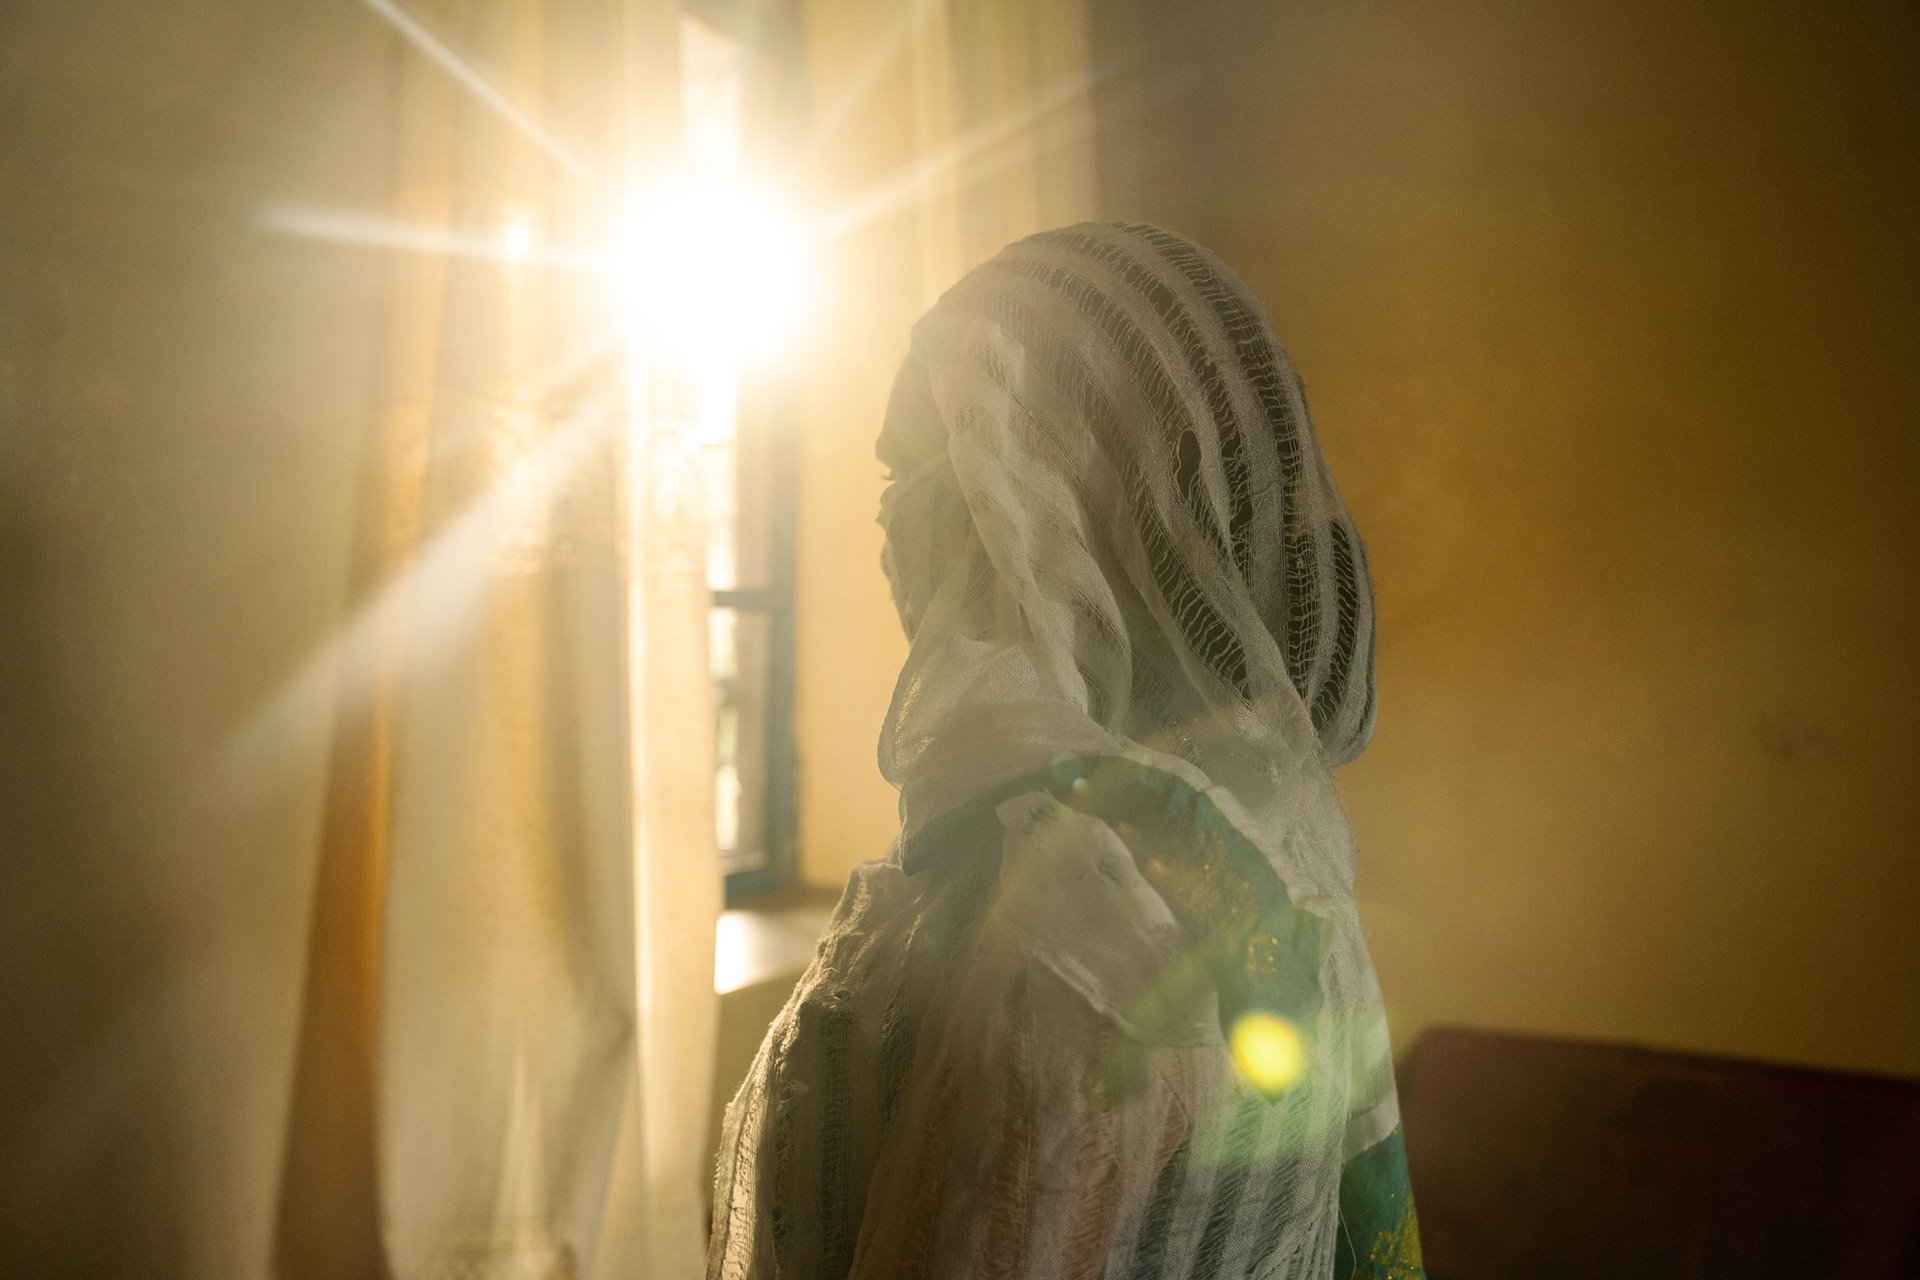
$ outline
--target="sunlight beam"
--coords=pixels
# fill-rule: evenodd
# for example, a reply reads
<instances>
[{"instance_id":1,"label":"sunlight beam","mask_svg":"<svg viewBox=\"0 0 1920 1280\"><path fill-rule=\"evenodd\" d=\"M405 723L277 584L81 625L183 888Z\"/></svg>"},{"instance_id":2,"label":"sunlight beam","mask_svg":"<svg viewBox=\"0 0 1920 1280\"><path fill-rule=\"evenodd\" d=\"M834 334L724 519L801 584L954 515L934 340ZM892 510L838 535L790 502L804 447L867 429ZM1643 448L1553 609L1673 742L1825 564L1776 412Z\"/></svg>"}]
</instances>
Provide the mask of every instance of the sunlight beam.
<instances>
[{"instance_id":1,"label":"sunlight beam","mask_svg":"<svg viewBox=\"0 0 1920 1280\"><path fill-rule=\"evenodd\" d=\"M935 180L952 173L961 186L981 179L1012 158L990 165L963 170L992 148L1090 90L1099 77L1090 72L1063 77L1042 88L1031 101L1016 109L1008 109L972 128L915 163L896 171L845 202L822 221L820 232L824 240L837 240L911 206Z\"/></svg>"},{"instance_id":2,"label":"sunlight beam","mask_svg":"<svg viewBox=\"0 0 1920 1280\"><path fill-rule=\"evenodd\" d=\"M872 95L879 80L893 62L901 56L909 38L923 25L940 0L910 0L901 7L901 16L876 39L865 57L832 99L821 108L804 147L808 155L817 156L852 117L859 106Z\"/></svg>"},{"instance_id":3,"label":"sunlight beam","mask_svg":"<svg viewBox=\"0 0 1920 1280\"><path fill-rule=\"evenodd\" d=\"M334 636L310 655L232 732L205 780L215 793L231 804L258 793L309 751L319 748L337 717L352 714L373 697L383 677L403 683L437 668L450 648L472 632L481 615L498 561L499 531L513 523L530 493L551 492L578 470L624 419L618 395L611 393L554 426L547 442L516 465L520 475L553 479L550 487L515 482L512 475L484 491L412 556L403 569L381 584ZM397 633L401 637L398 655L388 648Z\"/></svg>"},{"instance_id":4,"label":"sunlight beam","mask_svg":"<svg viewBox=\"0 0 1920 1280\"><path fill-rule=\"evenodd\" d=\"M599 271L602 265L599 253L556 246L510 243L500 227L481 232L399 222L354 212L280 204L265 206L256 217L259 225L273 232L328 243L494 261L512 265L534 264L584 271Z\"/></svg>"},{"instance_id":5,"label":"sunlight beam","mask_svg":"<svg viewBox=\"0 0 1920 1280\"><path fill-rule=\"evenodd\" d=\"M580 157L556 138L422 22L394 0L362 0L367 6L384 19L411 43L438 64L490 108L520 131L558 164L576 177L596 186L600 180Z\"/></svg>"},{"instance_id":6,"label":"sunlight beam","mask_svg":"<svg viewBox=\"0 0 1920 1280\"><path fill-rule=\"evenodd\" d=\"M260 225L274 232L323 242L373 248L443 254L452 257L498 259L502 256L495 235L452 231L441 227L403 223L356 213L277 205L264 208L257 217Z\"/></svg>"}]
</instances>

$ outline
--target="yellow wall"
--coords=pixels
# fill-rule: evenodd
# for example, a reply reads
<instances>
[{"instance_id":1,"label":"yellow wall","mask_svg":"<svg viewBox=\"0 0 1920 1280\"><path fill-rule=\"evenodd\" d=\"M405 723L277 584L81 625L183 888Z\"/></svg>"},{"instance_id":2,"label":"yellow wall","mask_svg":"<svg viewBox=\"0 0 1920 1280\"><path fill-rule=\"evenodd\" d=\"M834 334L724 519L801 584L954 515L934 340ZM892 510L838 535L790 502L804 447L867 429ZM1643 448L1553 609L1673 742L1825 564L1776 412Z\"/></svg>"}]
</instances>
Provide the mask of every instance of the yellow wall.
<instances>
[{"instance_id":1,"label":"yellow wall","mask_svg":"<svg viewBox=\"0 0 1920 1280\"><path fill-rule=\"evenodd\" d=\"M921 304L916 224L909 210L869 223L833 246L820 342L806 357L797 454L796 699L798 842L801 875L811 883L839 886L854 863L884 856L894 835L894 793L877 772L877 734L906 648L880 570L881 533L875 522L883 472L872 452L894 371L906 351L907 331ZM853 0L808 6L807 73L815 122L826 121L814 178L823 204L850 206L864 193L882 190L912 161L914 146L909 68L903 45L889 40L899 21L886 0Z\"/></svg>"},{"instance_id":2,"label":"yellow wall","mask_svg":"<svg viewBox=\"0 0 1920 1280\"><path fill-rule=\"evenodd\" d=\"M950 7L879 0L813 0L806 4L806 78L812 102L808 152L815 196L830 220L848 228L833 243L832 288L808 349L794 362L808 373L800 398L796 732L799 748L800 868L806 880L837 887L855 862L884 856L896 833L894 794L876 772L877 737L906 648L878 566L882 539L875 521L882 484L873 446L912 322L963 270L1018 236L1089 216L1094 201L1086 13L1077 3L1033 5L1026 0L970 0Z\"/></svg>"},{"instance_id":3,"label":"yellow wall","mask_svg":"<svg viewBox=\"0 0 1920 1280\"><path fill-rule=\"evenodd\" d=\"M1363 907L1401 1041L1442 1020L1920 1075L1920 807L1913 794L1918 463L1911 351L1920 320L1915 256L1920 33L1909 9L1887 2L1839 16L1815 7L1500 3L1344 5L1106 0L1094 6L1103 213L1157 220L1209 243L1254 284L1301 369L1333 464L1370 545L1380 604L1381 723L1373 749L1342 776L1362 844ZM891 796L873 773L873 740L901 647L875 562L877 471L868 460L886 385L876 376L836 400L835 425L810 437L802 470L800 696L804 869L827 883L891 838ZM875 317L870 361L889 366L901 347Z\"/></svg>"}]
</instances>

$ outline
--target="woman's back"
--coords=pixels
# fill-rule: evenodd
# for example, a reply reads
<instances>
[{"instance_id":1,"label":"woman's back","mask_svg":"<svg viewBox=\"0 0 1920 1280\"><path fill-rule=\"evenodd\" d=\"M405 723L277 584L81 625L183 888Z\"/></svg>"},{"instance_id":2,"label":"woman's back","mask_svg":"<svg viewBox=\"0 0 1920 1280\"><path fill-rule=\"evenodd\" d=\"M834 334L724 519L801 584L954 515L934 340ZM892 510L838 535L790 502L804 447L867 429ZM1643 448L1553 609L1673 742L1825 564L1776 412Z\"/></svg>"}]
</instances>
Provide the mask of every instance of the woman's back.
<instances>
[{"instance_id":1,"label":"woman's back","mask_svg":"<svg viewBox=\"0 0 1920 1280\"><path fill-rule=\"evenodd\" d=\"M1373 724L1371 596L1364 553L1314 441L1298 381L1245 287L1200 249L1154 228L1081 226L1021 241L968 275L917 325L881 443L894 477L882 504L887 571L911 646L882 738L882 768L901 791L904 830L891 858L858 868L814 963L774 1026L727 1117L709 1272L717 1277L1419 1276L1380 995L1353 908L1353 848L1330 768L1360 751Z\"/></svg>"}]
</instances>

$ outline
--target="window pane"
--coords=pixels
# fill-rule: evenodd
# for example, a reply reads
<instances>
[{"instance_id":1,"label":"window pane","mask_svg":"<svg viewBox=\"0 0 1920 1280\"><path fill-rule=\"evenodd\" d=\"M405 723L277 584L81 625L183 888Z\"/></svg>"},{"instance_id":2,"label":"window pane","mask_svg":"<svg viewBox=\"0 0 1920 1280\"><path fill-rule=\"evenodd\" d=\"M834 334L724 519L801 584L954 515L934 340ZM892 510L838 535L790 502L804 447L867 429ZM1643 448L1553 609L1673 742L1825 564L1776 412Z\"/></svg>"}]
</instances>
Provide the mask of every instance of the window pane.
<instances>
[{"instance_id":1,"label":"window pane","mask_svg":"<svg viewBox=\"0 0 1920 1280\"><path fill-rule=\"evenodd\" d=\"M710 523L709 584L717 590L766 585L769 492L765 440L752 415L739 413L737 371L728 361L717 360L697 375L701 458ZM688 13L681 19L681 70L683 139L689 166L698 172L715 173L736 169L741 159L746 99L746 49L737 36Z\"/></svg>"},{"instance_id":2,"label":"window pane","mask_svg":"<svg viewBox=\"0 0 1920 1280\"><path fill-rule=\"evenodd\" d=\"M771 861L767 840L768 768L768 685L771 627L766 613L717 607L710 613L710 639L718 714L715 782L716 830L723 866L727 874L764 869Z\"/></svg>"}]
</instances>

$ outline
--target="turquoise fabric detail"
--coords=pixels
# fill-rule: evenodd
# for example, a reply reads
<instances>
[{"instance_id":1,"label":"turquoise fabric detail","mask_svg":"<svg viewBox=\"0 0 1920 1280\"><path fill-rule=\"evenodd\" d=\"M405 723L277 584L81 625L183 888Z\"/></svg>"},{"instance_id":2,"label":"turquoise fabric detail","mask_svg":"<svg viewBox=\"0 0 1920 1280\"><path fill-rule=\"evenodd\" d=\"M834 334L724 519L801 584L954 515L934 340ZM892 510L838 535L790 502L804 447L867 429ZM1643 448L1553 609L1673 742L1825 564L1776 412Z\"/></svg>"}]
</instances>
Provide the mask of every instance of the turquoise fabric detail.
<instances>
[{"instance_id":1,"label":"turquoise fabric detail","mask_svg":"<svg viewBox=\"0 0 1920 1280\"><path fill-rule=\"evenodd\" d=\"M1384 1139L1351 1158L1343 1168L1340 1189L1340 1228L1334 1270L1335 1280L1426 1280L1402 1131L1398 1126Z\"/></svg>"}]
</instances>

